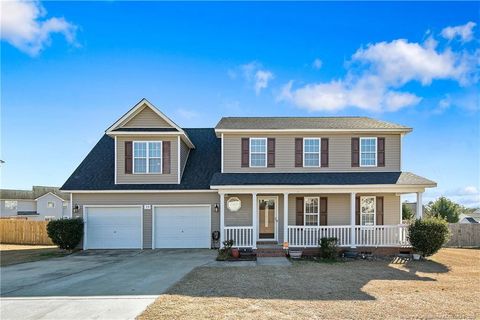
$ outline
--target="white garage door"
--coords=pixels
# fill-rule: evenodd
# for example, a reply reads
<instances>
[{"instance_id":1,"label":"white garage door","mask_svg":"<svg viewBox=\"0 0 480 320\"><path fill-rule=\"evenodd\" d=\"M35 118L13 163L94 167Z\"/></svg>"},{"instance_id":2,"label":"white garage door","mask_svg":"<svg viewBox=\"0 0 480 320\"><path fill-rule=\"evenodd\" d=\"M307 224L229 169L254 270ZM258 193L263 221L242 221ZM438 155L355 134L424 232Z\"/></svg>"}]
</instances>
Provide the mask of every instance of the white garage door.
<instances>
[{"instance_id":1,"label":"white garage door","mask_svg":"<svg viewBox=\"0 0 480 320\"><path fill-rule=\"evenodd\" d=\"M210 206L199 206L160 206L154 208L154 248L210 248L210 216Z\"/></svg>"},{"instance_id":2,"label":"white garage door","mask_svg":"<svg viewBox=\"0 0 480 320\"><path fill-rule=\"evenodd\" d=\"M125 206L125 207L93 207L85 207L86 226L85 235L85 249L134 249L142 248L142 208L138 206L132 207Z\"/></svg>"}]
</instances>

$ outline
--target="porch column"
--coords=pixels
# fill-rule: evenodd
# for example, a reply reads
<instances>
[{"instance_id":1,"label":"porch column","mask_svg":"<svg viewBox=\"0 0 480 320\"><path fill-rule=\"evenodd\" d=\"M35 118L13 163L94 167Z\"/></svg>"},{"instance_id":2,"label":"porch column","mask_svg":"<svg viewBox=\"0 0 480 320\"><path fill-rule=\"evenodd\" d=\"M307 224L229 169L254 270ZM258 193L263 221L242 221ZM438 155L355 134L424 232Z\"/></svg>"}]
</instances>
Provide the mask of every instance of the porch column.
<instances>
[{"instance_id":1,"label":"porch column","mask_svg":"<svg viewBox=\"0 0 480 320\"><path fill-rule=\"evenodd\" d=\"M356 248L355 237L355 208L356 198L356 194L357 193L353 192L351 193L350 194L350 217L351 235L350 233L351 241L351 248Z\"/></svg>"},{"instance_id":2,"label":"porch column","mask_svg":"<svg viewBox=\"0 0 480 320\"><path fill-rule=\"evenodd\" d=\"M257 193L252 193L252 217L253 235L253 239L252 237L253 243L253 249L256 249L257 239L257 224L258 226L257 217Z\"/></svg>"},{"instance_id":3,"label":"porch column","mask_svg":"<svg viewBox=\"0 0 480 320\"><path fill-rule=\"evenodd\" d=\"M284 229L284 233L283 242L285 243L289 241L288 236L288 201L289 193L285 193L283 194L284 200L284 217L283 221Z\"/></svg>"},{"instance_id":4,"label":"porch column","mask_svg":"<svg viewBox=\"0 0 480 320\"><path fill-rule=\"evenodd\" d=\"M225 200L224 193L219 193L220 199L220 247L223 248L223 241L225 241L224 236L225 238L224 231L225 223L224 218Z\"/></svg>"},{"instance_id":5,"label":"porch column","mask_svg":"<svg viewBox=\"0 0 480 320\"><path fill-rule=\"evenodd\" d=\"M422 200L423 192L417 192L417 196L416 211L416 218L419 219L423 218L423 209Z\"/></svg>"}]
</instances>

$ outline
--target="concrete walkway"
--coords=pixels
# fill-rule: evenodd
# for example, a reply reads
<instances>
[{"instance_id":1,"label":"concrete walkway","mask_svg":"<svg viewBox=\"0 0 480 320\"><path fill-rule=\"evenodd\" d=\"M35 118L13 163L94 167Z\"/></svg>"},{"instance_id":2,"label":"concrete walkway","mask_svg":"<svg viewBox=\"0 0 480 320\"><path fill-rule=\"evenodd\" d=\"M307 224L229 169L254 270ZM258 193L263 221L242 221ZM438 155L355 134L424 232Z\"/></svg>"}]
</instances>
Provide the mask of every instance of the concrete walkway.
<instances>
[{"instance_id":1,"label":"concrete walkway","mask_svg":"<svg viewBox=\"0 0 480 320\"><path fill-rule=\"evenodd\" d=\"M213 261L217 253L213 250L148 250L144 251L132 250L104 250L100 251L88 251L66 257L21 264L0 268L1 283L0 288L1 295L0 302L1 311L0 318L5 319L132 319L139 314L162 293L194 268Z\"/></svg>"},{"instance_id":2,"label":"concrete walkway","mask_svg":"<svg viewBox=\"0 0 480 320\"><path fill-rule=\"evenodd\" d=\"M285 257L258 257L256 261L212 261L205 266L212 267L245 267L268 266L290 267L293 264Z\"/></svg>"}]
</instances>

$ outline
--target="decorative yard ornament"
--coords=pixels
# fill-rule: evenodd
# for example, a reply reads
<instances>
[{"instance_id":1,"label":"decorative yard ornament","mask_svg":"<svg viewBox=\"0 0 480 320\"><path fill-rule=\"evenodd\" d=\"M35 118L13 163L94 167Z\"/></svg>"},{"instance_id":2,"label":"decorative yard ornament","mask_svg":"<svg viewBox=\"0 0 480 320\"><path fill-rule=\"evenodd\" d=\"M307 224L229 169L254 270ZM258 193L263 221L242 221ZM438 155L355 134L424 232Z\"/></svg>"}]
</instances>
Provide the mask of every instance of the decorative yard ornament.
<instances>
[{"instance_id":1,"label":"decorative yard ornament","mask_svg":"<svg viewBox=\"0 0 480 320\"><path fill-rule=\"evenodd\" d=\"M228 199L227 204L227 208L232 212L236 212L240 210L241 208L241 200L237 197L232 197Z\"/></svg>"}]
</instances>

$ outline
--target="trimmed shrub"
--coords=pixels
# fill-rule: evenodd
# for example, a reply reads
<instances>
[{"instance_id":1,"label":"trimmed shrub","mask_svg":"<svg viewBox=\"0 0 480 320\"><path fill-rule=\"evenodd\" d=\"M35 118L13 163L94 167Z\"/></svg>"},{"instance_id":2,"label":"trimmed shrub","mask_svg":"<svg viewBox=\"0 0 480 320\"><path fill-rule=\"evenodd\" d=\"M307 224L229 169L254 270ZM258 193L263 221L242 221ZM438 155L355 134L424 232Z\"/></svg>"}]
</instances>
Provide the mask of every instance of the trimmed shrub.
<instances>
[{"instance_id":1,"label":"trimmed shrub","mask_svg":"<svg viewBox=\"0 0 480 320\"><path fill-rule=\"evenodd\" d=\"M231 257L232 257L232 249L234 242L234 240L225 240L227 241L223 241L223 248L219 249L218 252L217 260L226 260Z\"/></svg>"},{"instance_id":2,"label":"trimmed shrub","mask_svg":"<svg viewBox=\"0 0 480 320\"><path fill-rule=\"evenodd\" d=\"M84 224L82 218L77 218L73 219L67 219L53 220L48 223L47 228L47 232L53 243L59 246L59 248L67 250L72 250L77 247L81 240L83 235Z\"/></svg>"},{"instance_id":3,"label":"trimmed shrub","mask_svg":"<svg viewBox=\"0 0 480 320\"><path fill-rule=\"evenodd\" d=\"M435 253L448 241L450 234L447 222L441 218L433 217L427 217L427 218L415 220L409 227L408 232L410 242L415 251L419 253L423 256L429 256Z\"/></svg>"},{"instance_id":4,"label":"trimmed shrub","mask_svg":"<svg viewBox=\"0 0 480 320\"><path fill-rule=\"evenodd\" d=\"M336 246L337 242L337 238L333 237L325 237L320 239L321 257L324 259L332 260L336 259L337 255Z\"/></svg>"}]
</instances>

